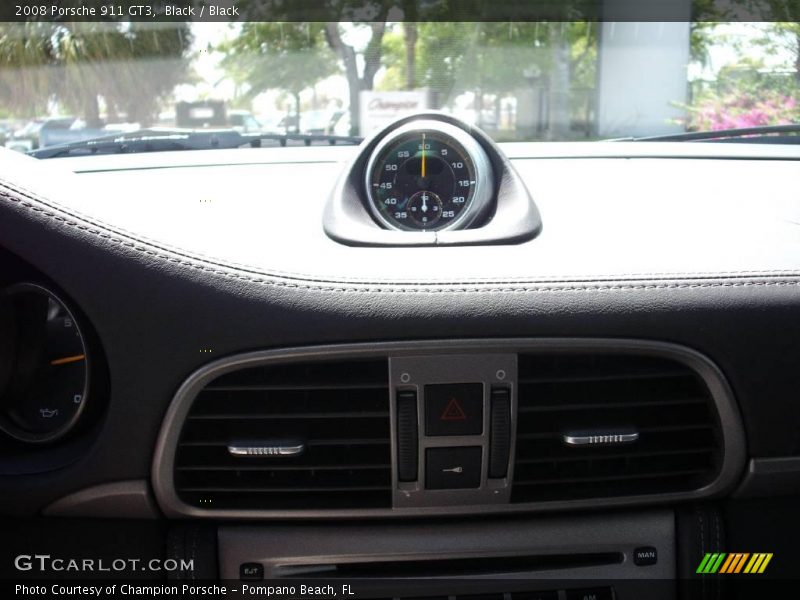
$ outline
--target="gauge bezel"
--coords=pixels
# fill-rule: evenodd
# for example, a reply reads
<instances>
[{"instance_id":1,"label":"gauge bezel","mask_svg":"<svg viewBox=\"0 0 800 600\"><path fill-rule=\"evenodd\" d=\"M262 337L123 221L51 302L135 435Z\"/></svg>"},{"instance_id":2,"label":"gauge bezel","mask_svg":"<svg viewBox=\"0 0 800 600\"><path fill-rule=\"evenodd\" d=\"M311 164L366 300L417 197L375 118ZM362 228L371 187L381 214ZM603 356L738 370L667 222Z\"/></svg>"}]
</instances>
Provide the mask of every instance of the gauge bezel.
<instances>
[{"instance_id":1,"label":"gauge bezel","mask_svg":"<svg viewBox=\"0 0 800 600\"><path fill-rule=\"evenodd\" d=\"M492 199L494 187L494 174L489 157L479 142L465 130L445 122L427 119L411 121L388 133L373 149L367 163L364 175L364 186L370 211L374 219L387 229L406 232L437 232L468 228L488 208ZM372 174L377 162L389 146L410 134L419 134L434 131L452 139L456 144L460 146L473 163L476 184L470 199L459 215L444 227L425 229L401 226L385 217L377 205L371 184Z\"/></svg>"},{"instance_id":2,"label":"gauge bezel","mask_svg":"<svg viewBox=\"0 0 800 600\"><path fill-rule=\"evenodd\" d=\"M30 444L43 444L53 442L62 438L73 430L84 413L88 402L92 368L91 363L91 358L87 345L86 337L79 323L69 305L57 294L48 288L38 283L23 282L10 285L0 290L0 299L10 297L20 293L29 292L37 293L48 297L61 305L72 320L79 334L85 357L85 374L82 392L83 399L78 408L66 423L52 432L38 433L27 431L12 422L7 416L0 412L0 431L18 441Z\"/></svg>"}]
</instances>

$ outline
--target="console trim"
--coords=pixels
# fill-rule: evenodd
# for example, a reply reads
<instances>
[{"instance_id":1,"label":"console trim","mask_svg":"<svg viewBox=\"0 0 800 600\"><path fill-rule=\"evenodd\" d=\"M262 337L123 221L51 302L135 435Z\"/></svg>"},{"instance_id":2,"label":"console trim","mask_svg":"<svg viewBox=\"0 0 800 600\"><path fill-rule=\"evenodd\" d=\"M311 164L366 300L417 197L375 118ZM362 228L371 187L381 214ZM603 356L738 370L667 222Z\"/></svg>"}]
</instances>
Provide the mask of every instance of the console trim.
<instances>
[{"instance_id":1,"label":"console trim","mask_svg":"<svg viewBox=\"0 0 800 600\"><path fill-rule=\"evenodd\" d=\"M620 598L675 598L664 586L652 587L653 580L665 582L668 588L674 588L677 567L675 513L667 508L643 511L616 512L608 515L570 515L529 518L453 521L441 523L362 523L222 524L218 531L220 577L227 580L237 580L241 563L262 564L265 581L279 582L282 577L318 577L317 582L349 583L347 576L334 579L337 569L367 565L374 579L357 580L366 585L375 584L375 592L369 588L370 597L398 596L397 589L415 590L405 596L475 595L480 593L546 590L614 585ZM604 564L544 565L527 569L512 559L521 557L564 558L589 554L615 554L622 558ZM657 563L647 566L637 566L633 559L636 549L644 546L657 549ZM410 561L425 562L424 573L393 573L393 564ZM454 573L445 566L449 561L479 561L463 573ZM510 559L506 568L499 572L493 569L502 559ZM641 584L652 586L642 591Z\"/></svg>"},{"instance_id":2,"label":"console trim","mask_svg":"<svg viewBox=\"0 0 800 600\"><path fill-rule=\"evenodd\" d=\"M177 391L166 413L157 441L151 471L152 484L159 506L168 517L193 517L249 519L296 519L418 517L436 516L445 517L473 514L501 514L609 507L627 507L714 497L731 490L739 481L744 469L746 455L745 436L739 411L730 388L722 373L710 359L688 347L657 341L628 339L544 338L521 338L517 339L467 339L344 344L258 351L226 357L207 364L190 375ZM356 509L246 510L208 509L191 506L180 500L174 487L173 474L174 460L182 425L197 394L213 379L231 371L268 364L320 360L415 356L430 354L472 354L536 352L557 353L591 352L602 353L626 353L670 358L683 363L697 372L704 380L717 407L723 439L723 461L716 478L706 486L691 491L609 498L507 504Z\"/></svg>"}]
</instances>

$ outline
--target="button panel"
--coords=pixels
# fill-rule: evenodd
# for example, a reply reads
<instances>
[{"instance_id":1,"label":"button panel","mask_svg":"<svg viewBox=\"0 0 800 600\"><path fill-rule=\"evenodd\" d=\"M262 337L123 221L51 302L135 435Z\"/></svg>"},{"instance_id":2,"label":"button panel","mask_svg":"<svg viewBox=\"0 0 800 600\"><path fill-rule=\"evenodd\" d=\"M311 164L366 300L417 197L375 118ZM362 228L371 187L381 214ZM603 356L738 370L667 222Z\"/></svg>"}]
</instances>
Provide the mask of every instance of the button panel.
<instances>
[{"instance_id":1,"label":"button panel","mask_svg":"<svg viewBox=\"0 0 800 600\"><path fill-rule=\"evenodd\" d=\"M509 502L513 472L513 449L512 440L516 415L517 354L472 354L435 354L389 357L392 427L392 503L395 508L503 504Z\"/></svg>"}]
</instances>

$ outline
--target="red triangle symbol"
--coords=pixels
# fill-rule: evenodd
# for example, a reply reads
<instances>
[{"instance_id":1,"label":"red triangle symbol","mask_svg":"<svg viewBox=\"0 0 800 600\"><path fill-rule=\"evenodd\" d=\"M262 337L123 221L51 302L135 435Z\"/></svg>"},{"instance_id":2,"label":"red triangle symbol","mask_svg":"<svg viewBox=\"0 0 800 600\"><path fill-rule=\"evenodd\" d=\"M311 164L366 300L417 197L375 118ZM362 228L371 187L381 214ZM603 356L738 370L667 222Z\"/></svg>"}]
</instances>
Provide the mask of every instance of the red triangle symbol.
<instances>
[{"instance_id":1,"label":"red triangle symbol","mask_svg":"<svg viewBox=\"0 0 800 600\"><path fill-rule=\"evenodd\" d=\"M440 420L465 420L466 416L460 404L455 398L451 398L440 418Z\"/></svg>"}]
</instances>

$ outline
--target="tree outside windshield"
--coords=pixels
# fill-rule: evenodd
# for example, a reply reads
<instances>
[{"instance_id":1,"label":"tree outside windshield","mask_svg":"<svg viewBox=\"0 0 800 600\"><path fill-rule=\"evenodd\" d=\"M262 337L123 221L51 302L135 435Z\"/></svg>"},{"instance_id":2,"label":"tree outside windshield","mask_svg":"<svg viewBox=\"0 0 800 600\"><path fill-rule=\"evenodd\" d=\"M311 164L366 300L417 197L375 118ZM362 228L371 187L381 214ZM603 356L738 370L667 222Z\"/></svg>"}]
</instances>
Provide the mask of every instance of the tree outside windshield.
<instances>
[{"instance_id":1,"label":"tree outside windshield","mask_svg":"<svg viewBox=\"0 0 800 600\"><path fill-rule=\"evenodd\" d=\"M442 110L482 128L498 141L550 141L587 140L796 123L800 120L800 23L517 22L225 23L60 23L38 21L0 24L0 133L3 145L21 151L143 128L232 128L242 132L295 133L366 136L403 115L427 109Z\"/></svg>"}]
</instances>

